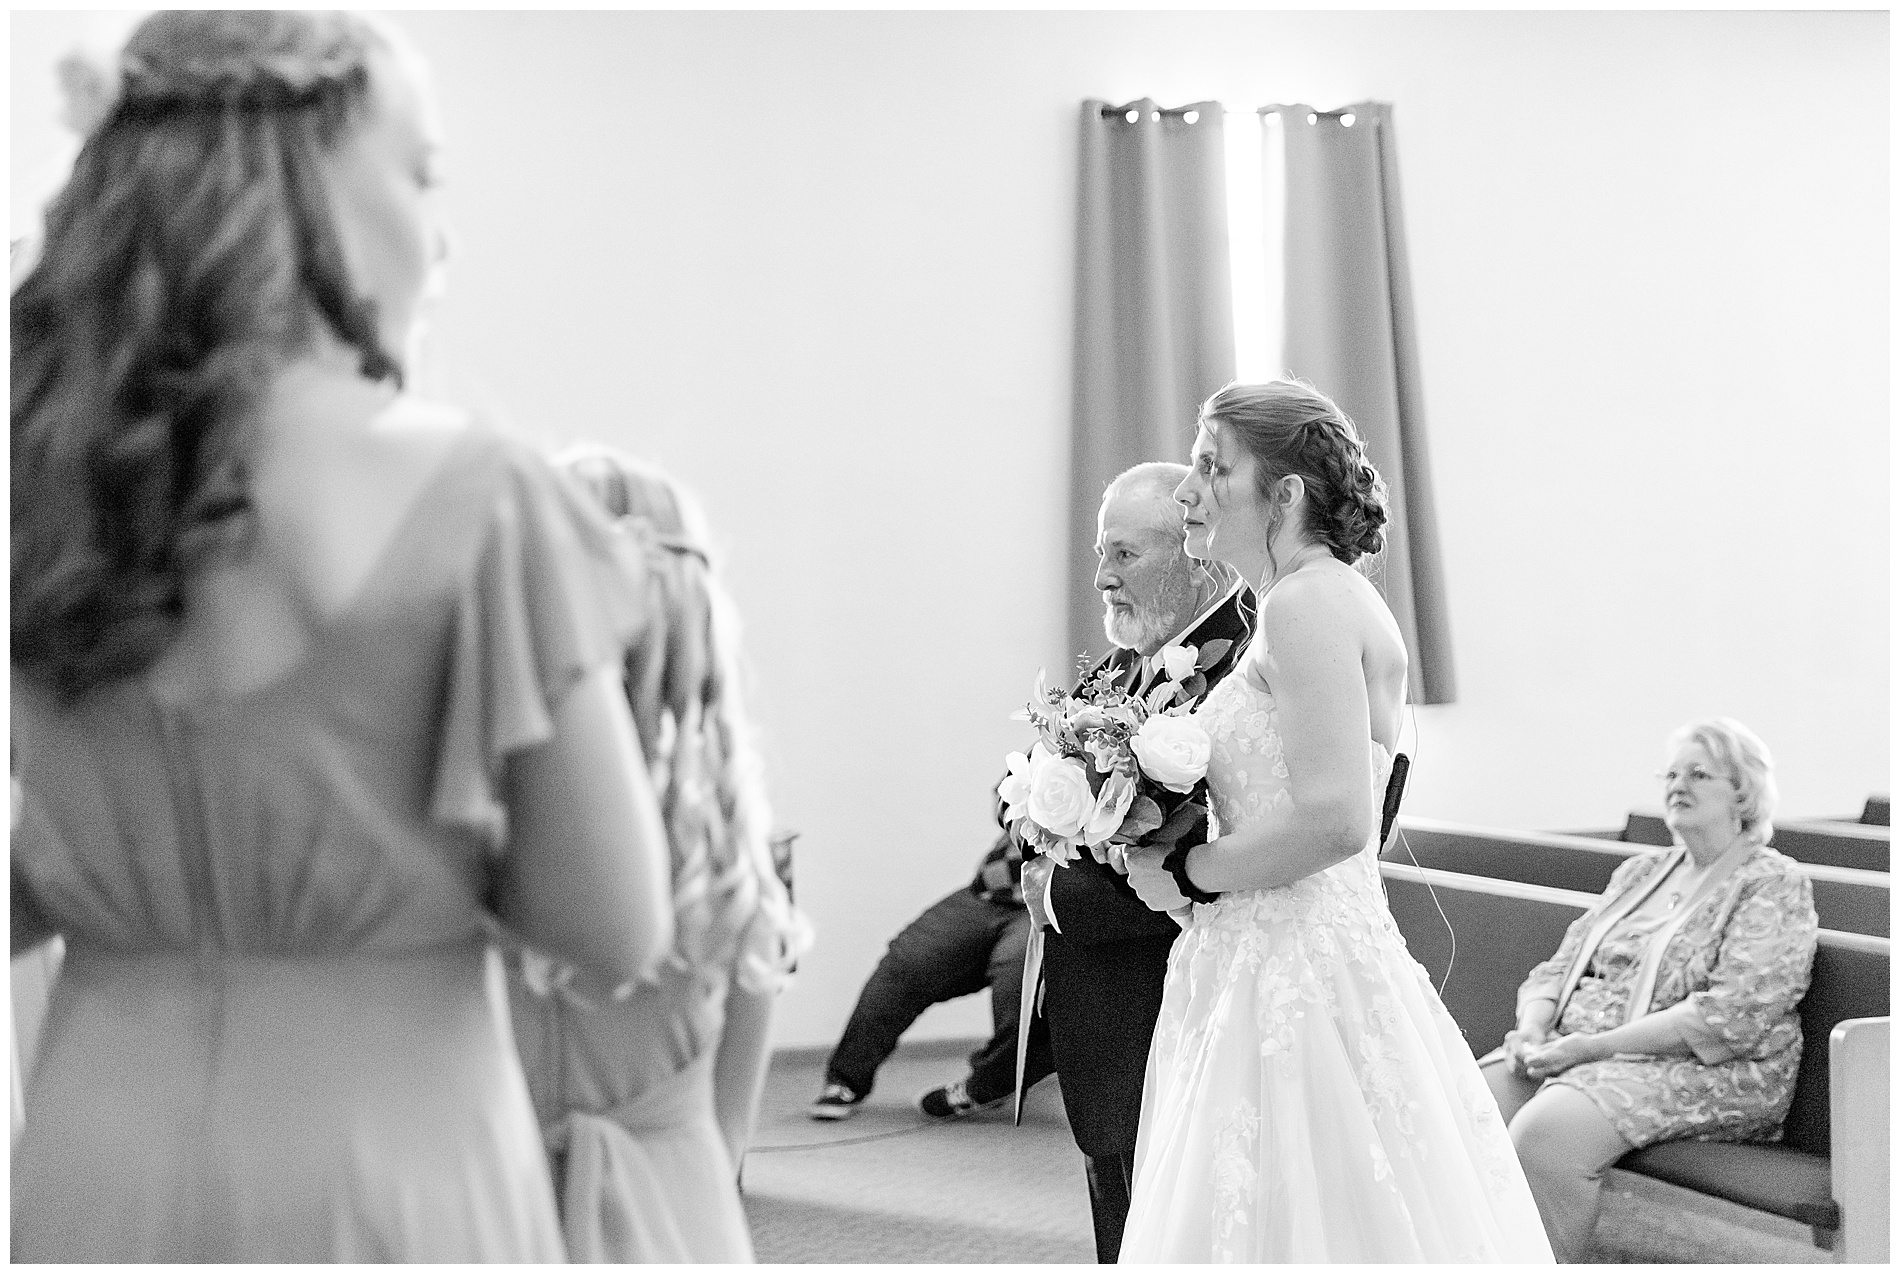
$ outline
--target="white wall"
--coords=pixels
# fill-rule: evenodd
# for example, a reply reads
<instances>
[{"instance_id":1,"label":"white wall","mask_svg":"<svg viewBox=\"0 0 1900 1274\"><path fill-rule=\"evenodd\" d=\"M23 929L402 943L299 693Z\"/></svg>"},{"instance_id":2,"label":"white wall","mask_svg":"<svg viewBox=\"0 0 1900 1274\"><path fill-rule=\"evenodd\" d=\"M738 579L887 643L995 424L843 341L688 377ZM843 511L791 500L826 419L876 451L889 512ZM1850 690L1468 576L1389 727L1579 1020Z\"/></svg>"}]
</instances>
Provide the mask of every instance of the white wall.
<instances>
[{"instance_id":1,"label":"white wall","mask_svg":"<svg viewBox=\"0 0 1900 1274\"><path fill-rule=\"evenodd\" d=\"M779 1020L782 1044L827 1042L891 933L967 875L989 838L986 789L1023 730L1006 720L1040 666L1065 667L1061 638L1076 116L1081 98L1395 103L1460 685L1457 705L1419 710L1412 812L1540 829L1607 826L1649 802L1662 736L1691 716L1729 712L1755 725L1777 753L1788 814L1843 814L1888 784L1887 15L1880 13L726 13L410 14L403 24L434 62L449 139L449 194L464 245L435 336L436 378L444 390L565 438L595 436L656 456L702 492L730 550L782 823L801 830L798 891L821 936ZM70 16L13 13L15 169L50 148L50 61ZM986 1023L980 998L931 1012L920 1032L975 1035Z\"/></svg>"}]
</instances>

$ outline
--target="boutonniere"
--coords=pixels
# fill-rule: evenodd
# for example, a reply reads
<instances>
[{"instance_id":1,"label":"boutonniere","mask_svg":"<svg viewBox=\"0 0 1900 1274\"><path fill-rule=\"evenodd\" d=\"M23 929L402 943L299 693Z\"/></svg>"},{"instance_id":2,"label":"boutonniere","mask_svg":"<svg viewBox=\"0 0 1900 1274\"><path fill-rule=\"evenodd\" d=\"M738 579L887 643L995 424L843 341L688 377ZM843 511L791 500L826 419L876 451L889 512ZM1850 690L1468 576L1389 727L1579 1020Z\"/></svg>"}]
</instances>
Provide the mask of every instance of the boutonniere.
<instances>
[{"instance_id":1,"label":"boutonniere","mask_svg":"<svg viewBox=\"0 0 1900 1274\"><path fill-rule=\"evenodd\" d=\"M1233 642L1228 639L1215 639L1198 648L1190 645L1164 648L1159 654L1165 679L1148 696L1152 711L1159 712L1171 705L1190 704L1200 698L1208 688L1206 675L1232 648Z\"/></svg>"}]
</instances>

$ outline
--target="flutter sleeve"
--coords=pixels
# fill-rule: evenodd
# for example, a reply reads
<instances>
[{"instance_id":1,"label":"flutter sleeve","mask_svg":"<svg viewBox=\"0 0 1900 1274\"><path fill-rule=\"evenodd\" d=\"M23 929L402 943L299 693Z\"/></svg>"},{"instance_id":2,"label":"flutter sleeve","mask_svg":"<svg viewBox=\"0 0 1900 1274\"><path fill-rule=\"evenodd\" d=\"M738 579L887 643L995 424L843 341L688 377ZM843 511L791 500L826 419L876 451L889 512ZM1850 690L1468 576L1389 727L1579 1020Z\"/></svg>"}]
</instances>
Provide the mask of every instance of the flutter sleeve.
<instances>
[{"instance_id":1,"label":"flutter sleeve","mask_svg":"<svg viewBox=\"0 0 1900 1274\"><path fill-rule=\"evenodd\" d=\"M435 820L470 829L493 855L504 847L508 833L502 783L507 758L553 738L553 708L589 671L620 660L644 624L646 576L641 556L591 499L528 445L510 439L501 442L501 464L476 533L480 540L470 572L455 596L449 668L430 809Z\"/></svg>"},{"instance_id":2,"label":"flutter sleeve","mask_svg":"<svg viewBox=\"0 0 1900 1274\"><path fill-rule=\"evenodd\" d=\"M1518 991L1517 1005L1520 1015L1526 1003L1538 999L1556 999L1560 993L1572 964L1591 930L1607 910L1620 900L1661 862L1666 854L1659 852L1634 856L1617 867L1604 891L1595 902L1569 925L1557 951L1548 959L1533 968Z\"/></svg>"},{"instance_id":3,"label":"flutter sleeve","mask_svg":"<svg viewBox=\"0 0 1900 1274\"><path fill-rule=\"evenodd\" d=\"M1808 988L1819 928L1809 878L1794 868L1742 884L1743 891L1722 930L1719 951L1706 985L1666 1012L1679 1015L1677 1024L1699 1060L1709 1065L1756 1054L1759 1046L1795 1013Z\"/></svg>"}]
</instances>

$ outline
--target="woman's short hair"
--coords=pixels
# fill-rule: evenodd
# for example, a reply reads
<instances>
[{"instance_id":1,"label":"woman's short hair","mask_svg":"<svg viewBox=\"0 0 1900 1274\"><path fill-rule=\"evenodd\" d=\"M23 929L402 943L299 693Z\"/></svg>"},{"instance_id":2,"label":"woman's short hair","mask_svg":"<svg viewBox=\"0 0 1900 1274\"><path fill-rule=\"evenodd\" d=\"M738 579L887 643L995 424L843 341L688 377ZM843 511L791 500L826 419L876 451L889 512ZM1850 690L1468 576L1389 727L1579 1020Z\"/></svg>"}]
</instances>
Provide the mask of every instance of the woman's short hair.
<instances>
[{"instance_id":1,"label":"woman's short hair","mask_svg":"<svg viewBox=\"0 0 1900 1274\"><path fill-rule=\"evenodd\" d=\"M1255 459L1257 486L1269 497L1275 484L1288 475L1300 475L1306 487L1305 531L1310 538L1327 546L1336 558L1349 564L1384 549L1387 517L1387 485L1367 457L1365 444L1355 425L1333 401L1304 380L1293 379L1254 384L1232 382L1207 399L1199 413L1200 422L1214 432L1229 428Z\"/></svg>"},{"instance_id":2,"label":"woman's short hair","mask_svg":"<svg viewBox=\"0 0 1900 1274\"><path fill-rule=\"evenodd\" d=\"M738 959L738 977L749 987L762 988L780 981L808 938L774 866L770 842L770 808L742 694L738 613L715 571L705 515L693 495L660 468L609 447L587 445L568 449L555 458L645 551L648 622L625 662L625 691L659 800L670 849L676 921L672 967L688 974L714 971Z\"/></svg>"},{"instance_id":3,"label":"woman's short hair","mask_svg":"<svg viewBox=\"0 0 1900 1274\"><path fill-rule=\"evenodd\" d=\"M80 151L67 182L48 208L38 258L11 293L11 648L14 662L68 697L143 670L169 645L183 619L185 580L199 565L243 535L249 503L241 419L270 375L322 323L356 351L365 377L400 380L396 358L380 346L374 306L349 277L321 162L367 113L372 55L395 49L387 33L357 15L287 10L162 10L139 24L120 56L115 94Z\"/></svg>"},{"instance_id":4,"label":"woman's short hair","mask_svg":"<svg viewBox=\"0 0 1900 1274\"><path fill-rule=\"evenodd\" d=\"M1714 765L1734 784L1741 796L1738 808L1743 836L1765 845L1773 835L1772 817L1778 797L1772 756L1757 734L1733 718L1718 717L1685 724L1670 735L1666 750L1672 754L1693 743L1706 749Z\"/></svg>"}]
</instances>

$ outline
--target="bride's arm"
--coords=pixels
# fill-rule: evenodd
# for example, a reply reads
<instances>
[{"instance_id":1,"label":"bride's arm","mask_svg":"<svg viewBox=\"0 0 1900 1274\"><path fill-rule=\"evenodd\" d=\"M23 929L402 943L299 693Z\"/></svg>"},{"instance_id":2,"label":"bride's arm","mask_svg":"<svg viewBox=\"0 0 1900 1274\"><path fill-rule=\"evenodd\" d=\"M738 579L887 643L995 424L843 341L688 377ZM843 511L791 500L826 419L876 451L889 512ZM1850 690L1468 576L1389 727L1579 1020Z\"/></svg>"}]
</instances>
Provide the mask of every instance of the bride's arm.
<instances>
[{"instance_id":1,"label":"bride's arm","mask_svg":"<svg viewBox=\"0 0 1900 1274\"><path fill-rule=\"evenodd\" d=\"M1252 675L1265 682L1275 696L1290 799L1250 826L1190 851L1186 860L1188 878L1201 889L1216 892L1285 886L1346 859L1364 847L1373 832L1369 712L1356 607L1344 580L1325 572L1291 577L1274 590L1260 614L1261 637L1250 662L1229 675Z\"/></svg>"}]
</instances>

